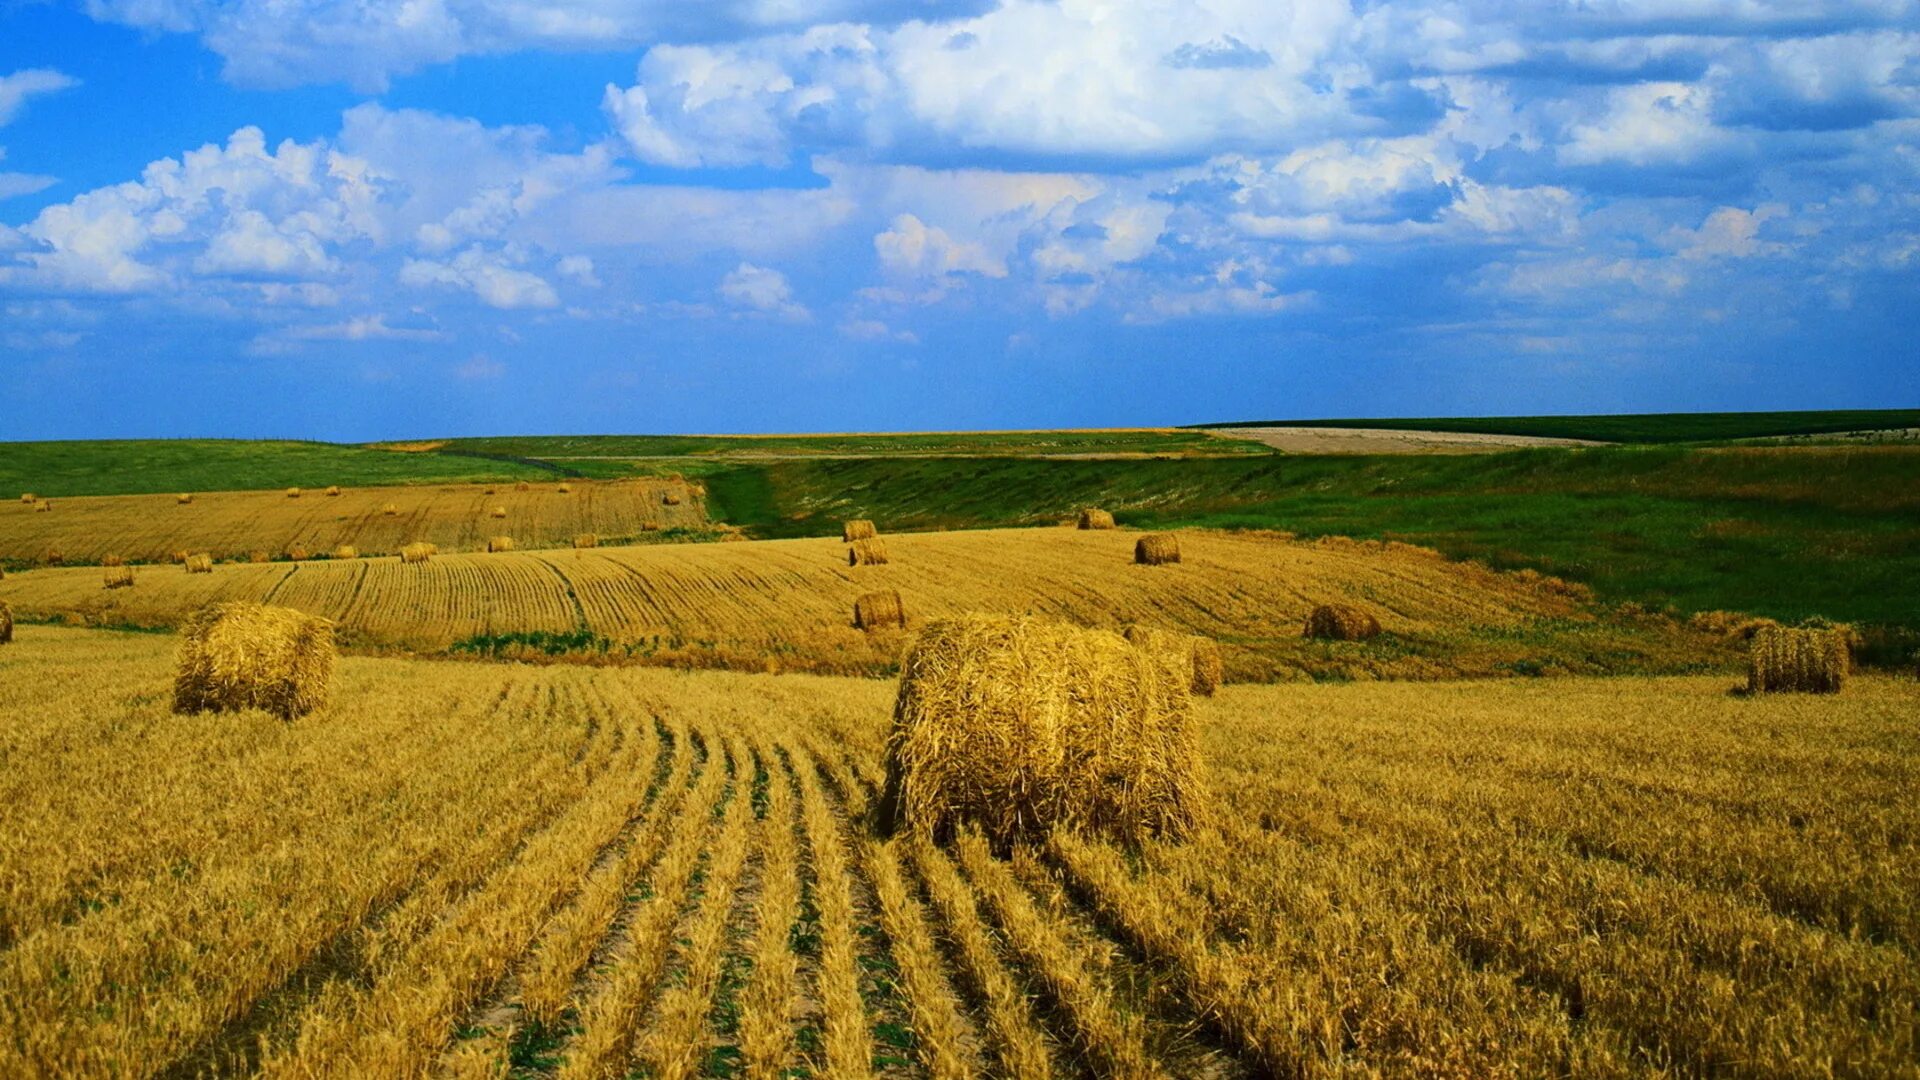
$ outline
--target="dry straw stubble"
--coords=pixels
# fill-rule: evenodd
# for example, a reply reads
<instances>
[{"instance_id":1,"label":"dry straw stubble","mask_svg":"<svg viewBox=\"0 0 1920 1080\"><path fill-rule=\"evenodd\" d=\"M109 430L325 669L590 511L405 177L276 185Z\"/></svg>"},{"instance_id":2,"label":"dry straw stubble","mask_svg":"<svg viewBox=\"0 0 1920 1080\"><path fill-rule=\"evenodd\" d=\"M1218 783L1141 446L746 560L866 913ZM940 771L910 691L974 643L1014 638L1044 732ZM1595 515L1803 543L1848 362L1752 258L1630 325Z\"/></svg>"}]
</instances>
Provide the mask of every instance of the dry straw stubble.
<instances>
[{"instance_id":1,"label":"dry straw stubble","mask_svg":"<svg viewBox=\"0 0 1920 1080\"><path fill-rule=\"evenodd\" d=\"M856 628L869 631L886 628L905 628L906 617L901 594L896 590L880 590L864 594L857 599L854 606L854 624Z\"/></svg>"},{"instance_id":2,"label":"dry straw stubble","mask_svg":"<svg viewBox=\"0 0 1920 1080\"><path fill-rule=\"evenodd\" d=\"M890 561L886 547L877 539L859 539L851 542L848 548L848 566L875 565L884 565Z\"/></svg>"},{"instance_id":3,"label":"dry straw stubble","mask_svg":"<svg viewBox=\"0 0 1920 1080\"><path fill-rule=\"evenodd\" d=\"M874 538L878 533L873 521L866 519L854 519L843 522L843 543L850 543L860 540Z\"/></svg>"},{"instance_id":4,"label":"dry straw stubble","mask_svg":"<svg viewBox=\"0 0 1920 1080\"><path fill-rule=\"evenodd\" d=\"M1108 530L1116 528L1116 523L1112 514L1106 510L1095 508L1088 508L1080 511L1078 518L1077 527L1082 530Z\"/></svg>"},{"instance_id":5,"label":"dry straw stubble","mask_svg":"<svg viewBox=\"0 0 1920 1080\"><path fill-rule=\"evenodd\" d=\"M1310 613L1303 632L1306 637L1326 640L1349 641L1364 641L1377 636L1382 631L1379 622L1370 612L1351 605L1328 604L1316 606Z\"/></svg>"},{"instance_id":6,"label":"dry straw stubble","mask_svg":"<svg viewBox=\"0 0 1920 1080\"><path fill-rule=\"evenodd\" d=\"M1748 692L1778 692L1837 693L1842 689L1851 665L1845 629L1818 627L1795 628L1774 626L1760 628L1754 634L1750 645Z\"/></svg>"},{"instance_id":7,"label":"dry straw stubble","mask_svg":"<svg viewBox=\"0 0 1920 1080\"><path fill-rule=\"evenodd\" d=\"M329 621L294 610L241 601L215 604L195 614L183 625L175 679L174 712L183 713L261 708L289 720L324 705L330 692L335 656L333 625Z\"/></svg>"},{"instance_id":8,"label":"dry straw stubble","mask_svg":"<svg viewBox=\"0 0 1920 1080\"><path fill-rule=\"evenodd\" d=\"M1145 535L1136 540L1134 560L1136 564L1149 565L1176 564L1181 562L1181 553L1178 538L1172 534L1162 534Z\"/></svg>"},{"instance_id":9,"label":"dry straw stubble","mask_svg":"<svg viewBox=\"0 0 1920 1080\"><path fill-rule=\"evenodd\" d=\"M904 661L887 749L886 794L879 814L884 828L919 832L944 841L958 823L976 824L998 847L1044 834L1056 825L1091 829L1129 840L1155 835L1180 836L1204 818L1205 787L1189 690L1191 667L1169 652L1136 648L1111 631L1087 630L1034 617L971 616L928 623Z\"/></svg>"}]
</instances>

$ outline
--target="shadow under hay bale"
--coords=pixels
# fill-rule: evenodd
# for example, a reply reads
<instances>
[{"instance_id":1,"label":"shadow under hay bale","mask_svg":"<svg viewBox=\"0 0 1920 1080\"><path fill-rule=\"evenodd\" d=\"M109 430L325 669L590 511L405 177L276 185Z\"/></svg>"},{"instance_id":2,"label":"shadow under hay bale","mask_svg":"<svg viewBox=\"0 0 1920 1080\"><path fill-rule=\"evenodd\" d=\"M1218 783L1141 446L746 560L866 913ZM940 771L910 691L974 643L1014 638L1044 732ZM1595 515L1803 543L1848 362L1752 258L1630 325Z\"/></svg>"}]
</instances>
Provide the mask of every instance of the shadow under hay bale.
<instances>
[{"instance_id":1,"label":"shadow under hay bale","mask_svg":"<svg viewBox=\"0 0 1920 1080\"><path fill-rule=\"evenodd\" d=\"M508 536L497 536L489 539L486 547L487 553L497 553L512 552L515 548L514 540Z\"/></svg>"},{"instance_id":2,"label":"shadow under hay bale","mask_svg":"<svg viewBox=\"0 0 1920 1080\"><path fill-rule=\"evenodd\" d=\"M1177 536L1170 534L1149 534L1138 539L1135 546L1134 563L1141 565L1177 564L1181 562L1181 553Z\"/></svg>"},{"instance_id":3,"label":"shadow under hay bale","mask_svg":"<svg viewBox=\"0 0 1920 1080\"><path fill-rule=\"evenodd\" d=\"M4 602L0 602L0 644L7 644L12 642L14 638L14 623L13 616L10 606Z\"/></svg>"},{"instance_id":4,"label":"shadow under hay bale","mask_svg":"<svg viewBox=\"0 0 1920 1080\"><path fill-rule=\"evenodd\" d=\"M1302 636L1323 640L1362 641L1371 639L1381 634L1381 627L1376 617L1366 610L1351 605L1329 604L1316 606L1308 616Z\"/></svg>"},{"instance_id":5,"label":"shadow under hay bale","mask_svg":"<svg viewBox=\"0 0 1920 1080\"><path fill-rule=\"evenodd\" d=\"M185 571L189 574L209 574L213 572L214 564L211 555L206 553L188 555L184 563Z\"/></svg>"},{"instance_id":6,"label":"shadow under hay bale","mask_svg":"<svg viewBox=\"0 0 1920 1080\"><path fill-rule=\"evenodd\" d=\"M132 568L122 565L103 566L103 587L109 590L130 587L134 584Z\"/></svg>"},{"instance_id":7,"label":"shadow under hay bale","mask_svg":"<svg viewBox=\"0 0 1920 1080\"><path fill-rule=\"evenodd\" d=\"M191 616L181 628L182 642L177 665L173 708L176 714L261 708L289 720L323 706L329 696L335 659L333 623L301 612L243 601L215 604Z\"/></svg>"},{"instance_id":8,"label":"shadow under hay bale","mask_svg":"<svg viewBox=\"0 0 1920 1080\"><path fill-rule=\"evenodd\" d=\"M1110 530L1116 528L1116 523L1112 514L1104 509L1088 508L1080 511L1077 521L1077 528L1083 530Z\"/></svg>"},{"instance_id":9,"label":"shadow under hay bale","mask_svg":"<svg viewBox=\"0 0 1920 1080\"><path fill-rule=\"evenodd\" d=\"M1779 692L1836 693L1842 689L1851 666L1845 629L1825 627L1787 627L1773 626L1760 628L1753 636L1750 646L1747 693Z\"/></svg>"},{"instance_id":10,"label":"shadow under hay bale","mask_svg":"<svg viewBox=\"0 0 1920 1080\"><path fill-rule=\"evenodd\" d=\"M848 566L881 565L889 563L889 555L883 544L877 539L863 539L853 541L848 548Z\"/></svg>"},{"instance_id":11,"label":"shadow under hay bale","mask_svg":"<svg viewBox=\"0 0 1920 1080\"><path fill-rule=\"evenodd\" d=\"M434 553L432 546L422 542L415 542L403 546L400 553L402 562L406 564L423 564L429 561Z\"/></svg>"},{"instance_id":12,"label":"shadow under hay bale","mask_svg":"<svg viewBox=\"0 0 1920 1080\"><path fill-rule=\"evenodd\" d=\"M843 543L851 543L859 540L875 538L878 534L873 521L866 519L854 519L843 522Z\"/></svg>"},{"instance_id":13,"label":"shadow under hay bale","mask_svg":"<svg viewBox=\"0 0 1920 1080\"><path fill-rule=\"evenodd\" d=\"M1149 836L1179 837L1205 818L1205 788L1188 686L1188 666L1166 651L1135 648L1114 632L1088 630L1036 618L977 615L929 623L905 659L888 744L887 777L877 823L884 832L917 831L944 842L961 823L978 827L1001 851L1017 839L1039 837L1056 827L1083 829L1134 842Z\"/></svg>"},{"instance_id":14,"label":"shadow under hay bale","mask_svg":"<svg viewBox=\"0 0 1920 1080\"><path fill-rule=\"evenodd\" d=\"M1224 664L1218 644L1208 637L1158 629L1132 623L1123 630L1123 637L1137 647L1170 650L1191 668L1190 691L1195 694L1212 697L1224 680Z\"/></svg>"},{"instance_id":15,"label":"shadow under hay bale","mask_svg":"<svg viewBox=\"0 0 1920 1080\"><path fill-rule=\"evenodd\" d=\"M886 628L905 628L906 619L902 597L897 590L883 590L864 594L857 599L854 606L854 626L859 629L869 631Z\"/></svg>"}]
</instances>

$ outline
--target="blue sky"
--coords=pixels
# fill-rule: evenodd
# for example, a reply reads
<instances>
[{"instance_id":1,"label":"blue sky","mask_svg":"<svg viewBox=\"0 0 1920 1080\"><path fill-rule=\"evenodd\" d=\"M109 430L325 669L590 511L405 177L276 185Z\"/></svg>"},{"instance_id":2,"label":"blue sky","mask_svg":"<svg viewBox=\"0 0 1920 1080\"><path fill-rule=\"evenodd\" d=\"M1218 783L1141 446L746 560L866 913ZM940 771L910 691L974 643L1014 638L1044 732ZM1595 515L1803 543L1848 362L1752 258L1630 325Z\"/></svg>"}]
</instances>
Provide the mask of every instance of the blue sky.
<instances>
[{"instance_id":1,"label":"blue sky","mask_svg":"<svg viewBox=\"0 0 1920 1080\"><path fill-rule=\"evenodd\" d=\"M1913 406L1920 398L1920 0L1295 0L407 0L0 0L0 438L211 435L364 438L480 433L849 430L1156 424L1240 418Z\"/></svg>"}]
</instances>

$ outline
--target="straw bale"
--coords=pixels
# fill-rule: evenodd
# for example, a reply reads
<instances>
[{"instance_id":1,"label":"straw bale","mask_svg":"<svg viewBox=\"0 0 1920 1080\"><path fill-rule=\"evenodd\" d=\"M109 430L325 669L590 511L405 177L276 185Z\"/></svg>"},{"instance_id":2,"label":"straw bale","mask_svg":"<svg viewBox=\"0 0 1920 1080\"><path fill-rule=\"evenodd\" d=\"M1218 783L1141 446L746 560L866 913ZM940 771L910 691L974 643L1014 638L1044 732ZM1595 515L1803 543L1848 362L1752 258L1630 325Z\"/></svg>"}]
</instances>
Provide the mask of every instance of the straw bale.
<instances>
[{"instance_id":1,"label":"straw bale","mask_svg":"<svg viewBox=\"0 0 1920 1080\"><path fill-rule=\"evenodd\" d=\"M1831 626L1801 627L1762 627L1753 635L1749 650L1748 692L1782 692L1837 693L1842 689L1850 668L1850 658L1845 629Z\"/></svg>"},{"instance_id":2,"label":"straw bale","mask_svg":"<svg viewBox=\"0 0 1920 1080\"><path fill-rule=\"evenodd\" d=\"M1133 623L1124 629L1123 636L1136 647L1165 649L1174 652L1191 669L1190 691L1195 694L1212 697L1223 681L1224 665L1218 644L1211 638L1158 629Z\"/></svg>"},{"instance_id":3,"label":"straw bale","mask_svg":"<svg viewBox=\"0 0 1920 1080\"><path fill-rule=\"evenodd\" d=\"M670 506L675 506L680 505L683 501L681 495L675 492L670 491L663 493L662 500L663 505Z\"/></svg>"},{"instance_id":4,"label":"straw bale","mask_svg":"<svg viewBox=\"0 0 1920 1080\"><path fill-rule=\"evenodd\" d=\"M848 543L877 536L877 531L873 521L866 519L853 519L843 523L843 542Z\"/></svg>"},{"instance_id":5,"label":"straw bale","mask_svg":"<svg viewBox=\"0 0 1920 1080\"><path fill-rule=\"evenodd\" d=\"M1138 539L1136 543L1134 562L1143 565L1157 565L1182 562L1178 538L1172 534L1149 534Z\"/></svg>"},{"instance_id":6,"label":"straw bale","mask_svg":"<svg viewBox=\"0 0 1920 1080\"><path fill-rule=\"evenodd\" d=\"M38 501L36 494L29 492L23 492L20 497L20 502L24 505L31 505Z\"/></svg>"},{"instance_id":7,"label":"straw bale","mask_svg":"<svg viewBox=\"0 0 1920 1080\"><path fill-rule=\"evenodd\" d=\"M1081 509L1078 518L1077 527L1082 530L1108 530L1116 528L1115 520L1112 514L1106 510L1094 508Z\"/></svg>"},{"instance_id":8,"label":"straw bale","mask_svg":"<svg viewBox=\"0 0 1920 1080\"><path fill-rule=\"evenodd\" d=\"M401 510L396 503L388 502L383 505L382 510L383 515L388 516L397 516Z\"/></svg>"},{"instance_id":9,"label":"straw bale","mask_svg":"<svg viewBox=\"0 0 1920 1080\"><path fill-rule=\"evenodd\" d=\"M1077 828L1134 841L1150 836L1179 837L1205 818L1205 785L1188 687L1191 672L1169 651L1136 648L1111 631L1088 630L1033 617L972 616L928 623L904 661L888 745L887 778L878 823L887 831L915 830L944 841L960 823L977 827L1003 850L1016 839L1038 837L1055 827Z\"/></svg>"},{"instance_id":10,"label":"straw bale","mask_svg":"<svg viewBox=\"0 0 1920 1080\"><path fill-rule=\"evenodd\" d=\"M879 539L860 539L852 542L848 548L848 565L853 566L886 564L890 561L887 550Z\"/></svg>"},{"instance_id":11,"label":"straw bale","mask_svg":"<svg viewBox=\"0 0 1920 1080\"><path fill-rule=\"evenodd\" d=\"M332 622L294 610L234 600L210 606L189 618L182 628L173 706L175 713L261 708L289 720L324 706L330 692L335 656Z\"/></svg>"},{"instance_id":12,"label":"straw bale","mask_svg":"<svg viewBox=\"0 0 1920 1080\"><path fill-rule=\"evenodd\" d=\"M332 553L332 558L348 560L359 558L360 554L356 546L343 544L337 547Z\"/></svg>"},{"instance_id":13,"label":"straw bale","mask_svg":"<svg viewBox=\"0 0 1920 1080\"><path fill-rule=\"evenodd\" d=\"M516 483L515 487L517 491L530 491L532 487L530 482L522 480Z\"/></svg>"},{"instance_id":14,"label":"straw bale","mask_svg":"<svg viewBox=\"0 0 1920 1080\"><path fill-rule=\"evenodd\" d=\"M569 483L562 482L556 486L557 493L564 494L568 494L572 492L573 488Z\"/></svg>"},{"instance_id":15,"label":"straw bale","mask_svg":"<svg viewBox=\"0 0 1920 1080\"><path fill-rule=\"evenodd\" d=\"M410 564L418 564L428 562L434 553L430 545L420 542L414 542L403 546L400 553L403 563Z\"/></svg>"},{"instance_id":16,"label":"straw bale","mask_svg":"<svg viewBox=\"0 0 1920 1080\"><path fill-rule=\"evenodd\" d=\"M1324 604L1314 608L1310 614L1303 632L1305 637L1343 641L1361 641L1373 638L1382 631L1375 616L1365 610L1351 605L1337 604Z\"/></svg>"},{"instance_id":17,"label":"straw bale","mask_svg":"<svg viewBox=\"0 0 1920 1080\"><path fill-rule=\"evenodd\" d=\"M113 589L129 587L133 586L133 568L120 564L103 566L103 584L105 589Z\"/></svg>"},{"instance_id":18,"label":"straw bale","mask_svg":"<svg viewBox=\"0 0 1920 1080\"><path fill-rule=\"evenodd\" d=\"M487 552L494 553L512 552L516 547L513 538L509 536L495 536L488 540L486 548Z\"/></svg>"},{"instance_id":19,"label":"straw bale","mask_svg":"<svg viewBox=\"0 0 1920 1080\"><path fill-rule=\"evenodd\" d=\"M296 544L288 547L286 554L289 560L297 562L305 561L309 559L309 552L302 545Z\"/></svg>"},{"instance_id":20,"label":"straw bale","mask_svg":"<svg viewBox=\"0 0 1920 1080\"><path fill-rule=\"evenodd\" d=\"M116 554L106 554L101 557L100 565L104 567L119 567L125 565L125 560L123 556Z\"/></svg>"},{"instance_id":21,"label":"straw bale","mask_svg":"<svg viewBox=\"0 0 1920 1080\"><path fill-rule=\"evenodd\" d=\"M329 497L338 497L342 493L341 488L337 485L330 485L325 490L325 495Z\"/></svg>"},{"instance_id":22,"label":"straw bale","mask_svg":"<svg viewBox=\"0 0 1920 1080\"><path fill-rule=\"evenodd\" d=\"M192 504L195 500L195 496L190 493L181 493L176 495L176 503L179 505L187 505Z\"/></svg>"},{"instance_id":23,"label":"straw bale","mask_svg":"<svg viewBox=\"0 0 1920 1080\"><path fill-rule=\"evenodd\" d=\"M49 512L53 509L53 504L50 500L42 499L34 504L35 512Z\"/></svg>"},{"instance_id":24,"label":"straw bale","mask_svg":"<svg viewBox=\"0 0 1920 1080\"><path fill-rule=\"evenodd\" d=\"M189 574L209 574L213 572L214 564L211 555L207 553L190 554L184 562L185 571Z\"/></svg>"},{"instance_id":25,"label":"straw bale","mask_svg":"<svg viewBox=\"0 0 1920 1080\"><path fill-rule=\"evenodd\" d=\"M494 506L490 512L491 516L496 519L504 519L509 515L506 506Z\"/></svg>"},{"instance_id":26,"label":"straw bale","mask_svg":"<svg viewBox=\"0 0 1920 1080\"><path fill-rule=\"evenodd\" d=\"M0 644L12 643L14 636L14 620L10 606L4 602L0 600Z\"/></svg>"},{"instance_id":27,"label":"straw bale","mask_svg":"<svg viewBox=\"0 0 1920 1080\"><path fill-rule=\"evenodd\" d=\"M869 631L886 627L905 628L906 620L902 597L897 590L883 590L863 594L856 601L854 607L854 624L856 628Z\"/></svg>"},{"instance_id":28,"label":"straw bale","mask_svg":"<svg viewBox=\"0 0 1920 1080\"><path fill-rule=\"evenodd\" d=\"M269 553L264 550L254 550L249 552L249 562L257 564L269 563L271 560Z\"/></svg>"},{"instance_id":29,"label":"straw bale","mask_svg":"<svg viewBox=\"0 0 1920 1080\"><path fill-rule=\"evenodd\" d=\"M290 487L286 489L286 497L296 499L301 497L302 491L299 487Z\"/></svg>"},{"instance_id":30,"label":"straw bale","mask_svg":"<svg viewBox=\"0 0 1920 1080\"><path fill-rule=\"evenodd\" d=\"M584 533L575 535L572 539L572 546L577 549L598 548L599 541L598 534Z\"/></svg>"}]
</instances>

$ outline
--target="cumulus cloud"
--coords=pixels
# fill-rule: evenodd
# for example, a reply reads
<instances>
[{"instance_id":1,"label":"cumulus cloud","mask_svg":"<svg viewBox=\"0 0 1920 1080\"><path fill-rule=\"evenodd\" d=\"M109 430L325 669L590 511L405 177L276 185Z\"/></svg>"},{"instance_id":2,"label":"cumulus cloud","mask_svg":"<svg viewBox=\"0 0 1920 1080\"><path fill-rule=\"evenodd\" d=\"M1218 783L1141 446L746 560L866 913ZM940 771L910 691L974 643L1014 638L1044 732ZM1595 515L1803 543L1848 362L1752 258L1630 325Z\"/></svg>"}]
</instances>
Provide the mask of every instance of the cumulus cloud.
<instances>
[{"instance_id":1,"label":"cumulus cloud","mask_svg":"<svg viewBox=\"0 0 1920 1080\"><path fill-rule=\"evenodd\" d=\"M53 69L45 68L31 68L0 76L0 128L8 125L18 116L32 97L56 92L78 86L79 80Z\"/></svg>"},{"instance_id":2,"label":"cumulus cloud","mask_svg":"<svg viewBox=\"0 0 1920 1080\"><path fill-rule=\"evenodd\" d=\"M808 319L810 314L806 307L795 300L791 287L784 274L777 270L743 262L724 276L718 287L719 294L735 309L796 321Z\"/></svg>"},{"instance_id":3,"label":"cumulus cloud","mask_svg":"<svg viewBox=\"0 0 1920 1080\"><path fill-rule=\"evenodd\" d=\"M423 259L408 259L399 272L399 282L416 287L443 286L469 290L486 305L503 310L559 307L558 293L546 280L517 266L525 257L515 249L489 251L476 246L465 250L446 262Z\"/></svg>"}]
</instances>

